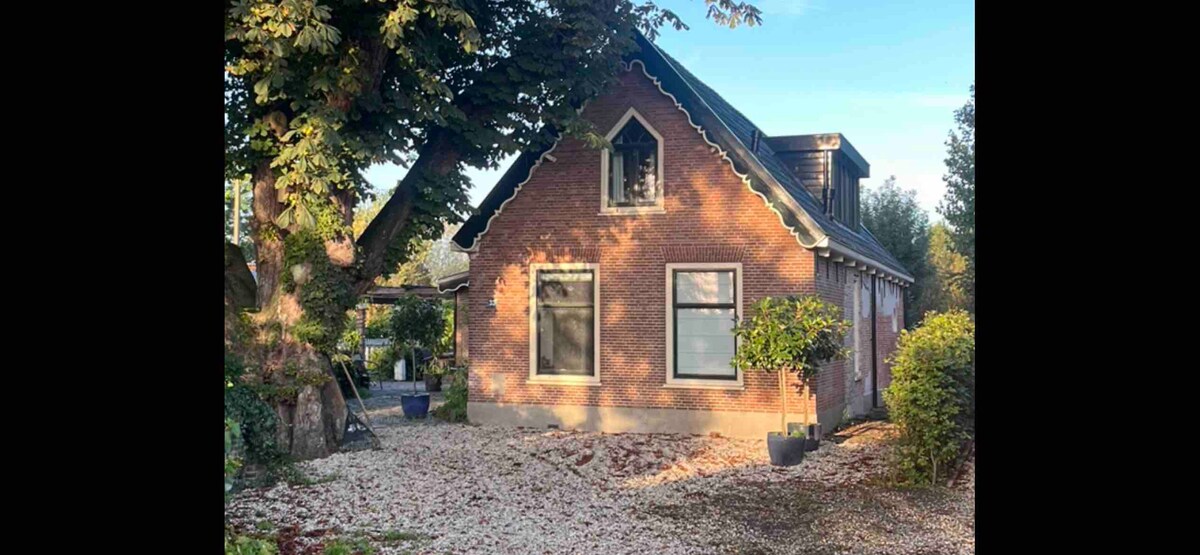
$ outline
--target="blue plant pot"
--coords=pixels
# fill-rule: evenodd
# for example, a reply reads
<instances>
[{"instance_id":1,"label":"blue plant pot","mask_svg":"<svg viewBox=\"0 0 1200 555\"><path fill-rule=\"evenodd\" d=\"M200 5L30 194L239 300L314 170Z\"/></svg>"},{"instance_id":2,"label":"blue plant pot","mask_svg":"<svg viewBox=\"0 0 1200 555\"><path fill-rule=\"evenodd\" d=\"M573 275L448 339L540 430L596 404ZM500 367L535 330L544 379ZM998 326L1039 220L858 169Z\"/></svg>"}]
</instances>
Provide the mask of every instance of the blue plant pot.
<instances>
[{"instance_id":1,"label":"blue plant pot","mask_svg":"<svg viewBox=\"0 0 1200 555\"><path fill-rule=\"evenodd\" d=\"M401 402L404 415L409 418L426 418L430 403L430 396L426 393L411 395L401 395Z\"/></svg>"}]
</instances>

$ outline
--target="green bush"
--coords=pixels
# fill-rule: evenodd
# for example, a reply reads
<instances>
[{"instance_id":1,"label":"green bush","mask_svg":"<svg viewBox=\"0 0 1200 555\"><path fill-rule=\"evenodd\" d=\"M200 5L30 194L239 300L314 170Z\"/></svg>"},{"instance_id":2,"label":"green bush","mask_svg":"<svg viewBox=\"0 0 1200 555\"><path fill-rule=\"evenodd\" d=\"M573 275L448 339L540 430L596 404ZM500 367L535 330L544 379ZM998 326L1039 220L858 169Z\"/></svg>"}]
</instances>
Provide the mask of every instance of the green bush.
<instances>
[{"instance_id":1,"label":"green bush","mask_svg":"<svg viewBox=\"0 0 1200 555\"><path fill-rule=\"evenodd\" d=\"M241 379L245 371L240 359L226 351L225 362L225 378L226 384L224 400L225 419L234 421L240 429L245 461L250 463L271 465L278 464L284 458L284 454L275 441L278 418L272 407L265 402L253 386L247 384Z\"/></svg>"},{"instance_id":2,"label":"green bush","mask_svg":"<svg viewBox=\"0 0 1200 555\"><path fill-rule=\"evenodd\" d=\"M225 555L277 555L279 552L275 544L266 540L247 536L232 534L227 530L225 537Z\"/></svg>"},{"instance_id":3,"label":"green bush","mask_svg":"<svg viewBox=\"0 0 1200 555\"><path fill-rule=\"evenodd\" d=\"M464 365L450 369L443 379L445 402L434 410L434 416L449 422L463 422L467 421L468 379L468 367Z\"/></svg>"},{"instance_id":4,"label":"green bush","mask_svg":"<svg viewBox=\"0 0 1200 555\"><path fill-rule=\"evenodd\" d=\"M975 343L973 322L965 311L956 310L941 314L932 311L926 314L921 326L911 332L902 330L896 351L890 359L892 382L883 394L891 419L898 425L900 432L895 464L900 481L911 484L936 484L948 474L947 470L957 459L964 443L974 434L974 415Z\"/></svg>"},{"instance_id":5,"label":"green bush","mask_svg":"<svg viewBox=\"0 0 1200 555\"><path fill-rule=\"evenodd\" d=\"M235 447L241 440L241 435L239 426L235 420L225 417L225 493L227 496L232 490L235 484L235 480L242 463L240 455L236 452Z\"/></svg>"}]
</instances>

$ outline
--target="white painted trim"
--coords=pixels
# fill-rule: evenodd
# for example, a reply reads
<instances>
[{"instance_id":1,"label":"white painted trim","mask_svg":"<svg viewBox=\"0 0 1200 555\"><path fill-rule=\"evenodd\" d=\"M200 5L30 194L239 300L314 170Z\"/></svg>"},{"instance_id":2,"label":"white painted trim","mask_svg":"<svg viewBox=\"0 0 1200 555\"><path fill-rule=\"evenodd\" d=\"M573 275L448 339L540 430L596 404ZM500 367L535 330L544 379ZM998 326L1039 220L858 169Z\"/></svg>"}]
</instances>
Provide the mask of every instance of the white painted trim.
<instances>
[{"instance_id":1,"label":"white painted trim","mask_svg":"<svg viewBox=\"0 0 1200 555\"><path fill-rule=\"evenodd\" d=\"M885 275L892 275L905 282L906 286L914 281L913 277L898 272L888 271L884 265L870 258L857 253L848 247L836 241L829 237L826 237L825 244L820 246L826 246L836 252L843 255L847 258L846 265L857 265L863 268L877 269ZM857 260L850 260L851 256Z\"/></svg>"},{"instance_id":2,"label":"white painted trim","mask_svg":"<svg viewBox=\"0 0 1200 555\"><path fill-rule=\"evenodd\" d=\"M862 259L869 264L883 268L882 264L859 254L854 250L832 240L808 214L802 207L796 206L792 210L808 229L817 231L823 236L812 244L807 244L803 241L797 228L786 223L783 213L763 194L753 188L748 174L739 173L728 153L717 144L709 141L702 127L694 122L691 115L673 95L663 89L661 81L648 72L643 61L635 59L628 63L621 62L620 66L622 71L632 71L634 64L638 65L643 73L658 89L661 93L672 101L678 110L684 113L689 125L695 129L705 143L709 145L713 152L730 165L731 171L740 178L750 191L761 198L769 209L777 215L781 223L804 249L831 248L839 254ZM477 252L480 240L489 231L494 219L500 215L507 203L516 197L522 188L532 177L542 161L548 157L561 141L561 134L552 147L540 156L538 161L531 168L527 177L515 188L511 197L503 202L496 212L490 216L484 230L476 235L470 247L463 249L451 241L452 250L463 252ZM897 277L904 281L903 286L907 287L915 280L912 276L896 273ZM856 265L847 260L846 265L852 267ZM761 164L755 153L751 152L752 156ZM724 123L714 111L713 116ZM586 103L577 112L582 113ZM696 93L701 102L705 101Z\"/></svg>"},{"instance_id":3,"label":"white painted trim","mask_svg":"<svg viewBox=\"0 0 1200 555\"><path fill-rule=\"evenodd\" d=\"M794 227L787 225L782 212L764 195L753 188L748 174L743 174L738 172L731 157L719 145L708 140L702 127L694 122L690 114L682 105L675 96L663 89L661 82L658 78L648 73L644 63L636 58L629 63L621 62L621 68L631 72L634 64L639 65L643 74L654 84L663 95L671 99L679 111L683 112L687 119L689 125L695 129L705 143L709 145L713 152L730 165L731 170L747 187L752 193L762 198L768 209L774 211L782 224L803 248L810 249L817 245L808 245L801 240L799 231ZM807 214L801 209L800 214L807 219ZM713 115L720 121L714 110ZM697 97L704 101L697 93ZM816 229L820 229L818 225Z\"/></svg>"},{"instance_id":4,"label":"white painted trim","mask_svg":"<svg viewBox=\"0 0 1200 555\"><path fill-rule=\"evenodd\" d=\"M600 384L600 315L601 309L599 264L591 263L531 263L528 271L529 293L527 309L529 324L529 375L526 383L548 385L576 385L595 386ZM537 274L539 270L593 270L594 329L593 376L570 375L566 376L550 375L538 375L537 370L538 361L537 356Z\"/></svg>"},{"instance_id":5,"label":"white painted trim","mask_svg":"<svg viewBox=\"0 0 1200 555\"><path fill-rule=\"evenodd\" d=\"M670 263L665 265L665 325L666 334L664 343L666 347L666 358L665 387L675 388L724 389L744 389L744 371L740 368L735 368L736 380L700 379L689 378L679 379L674 377L674 325L673 302L674 287L672 281L674 270L735 270L735 295L737 300L735 310L738 321L742 319L744 302L742 277L743 267L739 261L729 263ZM735 348L740 345L740 340L735 337Z\"/></svg>"},{"instance_id":6,"label":"white painted trim","mask_svg":"<svg viewBox=\"0 0 1200 555\"><path fill-rule=\"evenodd\" d=\"M465 287L469 287L470 281L468 280L451 289L446 289L444 290L439 287L437 289L438 293L443 294L457 291Z\"/></svg>"},{"instance_id":7,"label":"white painted trim","mask_svg":"<svg viewBox=\"0 0 1200 555\"><path fill-rule=\"evenodd\" d=\"M628 215L665 213L664 163L665 141L661 135L634 107L630 107L605 136L606 140L611 141L623 128L631 118L635 118L655 139L657 144L656 185L656 197L654 206L609 207L609 172L611 151L607 149L600 149L601 168L600 172L601 202L600 215Z\"/></svg>"}]
</instances>

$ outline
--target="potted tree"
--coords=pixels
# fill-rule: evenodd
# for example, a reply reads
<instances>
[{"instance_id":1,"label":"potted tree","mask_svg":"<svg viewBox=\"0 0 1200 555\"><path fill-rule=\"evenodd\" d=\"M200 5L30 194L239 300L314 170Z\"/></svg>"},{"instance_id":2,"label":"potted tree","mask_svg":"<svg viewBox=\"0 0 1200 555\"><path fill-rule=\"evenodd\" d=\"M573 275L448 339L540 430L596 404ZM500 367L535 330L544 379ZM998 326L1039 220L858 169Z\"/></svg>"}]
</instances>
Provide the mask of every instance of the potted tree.
<instances>
[{"instance_id":1,"label":"potted tree","mask_svg":"<svg viewBox=\"0 0 1200 555\"><path fill-rule=\"evenodd\" d=\"M778 374L781 403L780 432L769 432L767 439L771 463L780 466L791 466L800 463L811 441L802 430L788 434L786 418L787 410L786 376L788 372L796 373L803 398L809 400L809 385L818 372L821 364L846 356L848 349L844 347L844 337L852 324L841 318L841 309L812 295L805 296L767 297L754 304L750 318L738 323L733 330L739 341L733 364L744 369L754 369ZM809 430L809 412L806 406L804 413L804 430Z\"/></svg>"},{"instance_id":2,"label":"potted tree","mask_svg":"<svg viewBox=\"0 0 1200 555\"><path fill-rule=\"evenodd\" d=\"M393 337L393 344L399 346L410 353L413 372L413 391L411 395L401 395L401 403L405 416L411 418L423 418L427 415L429 406L429 394L417 391L415 375L418 348L424 345L431 345L438 340L443 330L443 319L441 309L436 302L431 302L412 295L408 295L397 300L393 312L391 322L391 330Z\"/></svg>"}]
</instances>

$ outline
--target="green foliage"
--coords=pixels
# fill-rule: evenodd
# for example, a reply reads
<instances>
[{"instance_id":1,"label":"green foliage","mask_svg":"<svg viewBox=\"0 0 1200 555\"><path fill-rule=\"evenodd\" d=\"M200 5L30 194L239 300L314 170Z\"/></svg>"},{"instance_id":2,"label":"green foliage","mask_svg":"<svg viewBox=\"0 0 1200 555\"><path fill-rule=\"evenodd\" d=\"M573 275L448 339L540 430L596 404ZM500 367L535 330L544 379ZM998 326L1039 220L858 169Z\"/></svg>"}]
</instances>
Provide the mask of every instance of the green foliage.
<instances>
[{"instance_id":1,"label":"green foliage","mask_svg":"<svg viewBox=\"0 0 1200 555\"><path fill-rule=\"evenodd\" d=\"M895 176L891 176L877 189L868 189L863 196L862 208L863 225L879 240L880 244L896 257L916 280L912 287L904 288L904 320L907 328L915 327L920 317L929 308L921 305L923 287L928 285L928 273L927 257L929 245L929 231L928 216L917 202L915 189L902 190L895 184Z\"/></svg>"},{"instance_id":2,"label":"green foliage","mask_svg":"<svg viewBox=\"0 0 1200 555\"><path fill-rule=\"evenodd\" d=\"M388 348L374 349L371 353L368 363L368 371L373 381L378 382L394 379L394 367L399 358L398 351L394 348Z\"/></svg>"},{"instance_id":3,"label":"green foliage","mask_svg":"<svg viewBox=\"0 0 1200 555\"><path fill-rule=\"evenodd\" d=\"M946 194L937 208L951 228L956 251L965 258L966 266L963 272L955 276L956 283L966 292L969 311L974 312L975 254L975 206L974 202L975 182L975 87L972 83L970 101L955 113L955 120L958 126L957 132L952 131L947 142L948 156L945 161L948 173L944 178L947 188Z\"/></svg>"},{"instance_id":4,"label":"green foliage","mask_svg":"<svg viewBox=\"0 0 1200 555\"><path fill-rule=\"evenodd\" d=\"M326 543L323 551L324 555L371 555L375 553L375 549L371 546L366 538L360 537L350 539L344 538L338 538L331 540Z\"/></svg>"},{"instance_id":5,"label":"green foliage","mask_svg":"<svg viewBox=\"0 0 1200 555\"><path fill-rule=\"evenodd\" d=\"M225 494L227 495L233 490L237 473L241 467L242 461L240 455L235 452L235 445L241 441L241 435L240 428L237 422L230 418L226 417L225 422Z\"/></svg>"},{"instance_id":6,"label":"green foliage","mask_svg":"<svg viewBox=\"0 0 1200 555\"><path fill-rule=\"evenodd\" d=\"M845 336L852 323L841 318L841 309L812 295L781 297L765 297L753 305L750 318L735 325L734 332L739 341L733 364L738 367L773 372L794 371L804 383L816 376L821 364L848 355L848 350L843 345Z\"/></svg>"},{"instance_id":7,"label":"green foliage","mask_svg":"<svg viewBox=\"0 0 1200 555\"><path fill-rule=\"evenodd\" d=\"M391 323L392 307L388 306L382 307L377 307L373 306L367 310L366 333L366 337L374 339L391 337L391 333L390 329Z\"/></svg>"},{"instance_id":8,"label":"green foliage","mask_svg":"<svg viewBox=\"0 0 1200 555\"><path fill-rule=\"evenodd\" d=\"M390 543L414 541L425 538L423 535L399 530L388 530L383 535L382 540L385 542Z\"/></svg>"},{"instance_id":9,"label":"green foliage","mask_svg":"<svg viewBox=\"0 0 1200 555\"><path fill-rule=\"evenodd\" d=\"M436 357L452 351L455 347L455 304L453 300L442 299L440 305L443 322L443 330L438 340L433 346L433 352Z\"/></svg>"},{"instance_id":10,"label":"green foliage","mask_svg":"<svg viewBox=\"0 0 1200 555\"><path fill-rule=\"evenodd\" d=\"M950 231L943 223L939 222L930 227L926 282L921 292L922 297L919 304L925 311L945 312L954 309L967 309L968 299L961 282L954 277L966 272L966 260L962 255L955 251Z\"/></svg>"},{"instance_id":11,"label":"green foliage","mask_svg":"<svg viewBox=\"0 0 1200 555\"><path fill-rule=\"evenodd\" d=\"M278 418L275 412L263 399L259 394L259 388L248 384L241 377L246 373L241 361L234 355L227 351L225 355L225 386L224 408L226 421L231 420L237 424L245 452L245 460L251 463L272 465L278 464L285 456L276 443L276 433Z\"/></svg>"},{"instance_id":12,"label":"green foliage","mask_svg":"<svg viewBox=\"0 0 1200 555\"><path fill-rule=\"evenodd\" d=\"M233 239L234 205L233 199L235 188L240 189L240 201L238 219L240 223L240 229L239 246L245 256L246 261L254 261L254 245L251 233L250 224L252 217L252 208L253 198L249 175L245 175L225 181L225 239L231 243Z\"/></svg>"},{"instance_id":13,"label":"green foliage","mask_svg":"<svg viewBox=\"0 0 1200 555\"><path fill-rule=\"evenodd\" d=\"M414 295L406 295L397 300L393 309L391 324L392 338L395 345L418 346L433 347L442 335L444 330L443 310L438 300L426 300Z\"/></svg>"},{"instance_id":14,"label":"green foliage","mask_svg":"<svg viewBox=\"0 0 1200 555\"><path fill-rule=\"evenodd\" d=\"M329 354L335 351L347 322L346 307L354 305L356 301L350 276L332 263L326 254L323 240L315 233L302 231L288 235L285 241L284 270L280 280L284 291L291 293L299 290L299 299L303 312L300 321L289 331L299 340L309 343L322 352Z\"/></svg>"},{"instance_id":15,"label":"green foliage","mask_svg":"<svg viewBox=\"0 0 1200 555\"><path fill-rule=\"evenodd\" d=\"M279 551L274 543L263 539L233 534L227 530L224 543L225 555L277 555Z\"/></svg>"},{"instance_id":16,"label":"green foliage","mask_svg":"<svg viewBox=\"0 0 1200 555\"><path fill-rule=\"evenodd\" d=\"M788 437L795 438L799 439L806 438L806 432L800 429L796 429L791 432Z\"/></svg>"},{"instance_id":17,"label":"green foliage","mask_svg":"<svg viewBox=\"0 0 1200 555\"><path fill-rule=\"evenodd\" d=\"M467 422L468 378L468 365L456 367L452 367L443 379L445 402L433 411L435 417L451 422Z\"/></svg>"},{"instance_id":18,"label":"green foliage","mask_svg":"<svg viewBox=\"0 0 1200 555\"><path fill-rule=\"evenodd\" d=\"M902 330L897 349L890 359L892 382L883 394L891 419L897 424L901 432L896 451L896 466L901 481L912 484L935 484L948 475L947 471L957 458L964 442L973 435L974 417L975 343L973 321L965 311L956 310L942 314L932 313L926 315L923 324L914 331Z\"/></svg>"},{"instance_id":19,"label":"green foliage","mask_svg":"<svg viewBox=\"0 0 1200 555\"><path fill-rule=\"evenodd\" d=\"M338 351L352 358L355 353L357 353L363 338L357 325L357 314L353 311L346 312L346 320L343 326L343 330L338 342Z\"/></svg>"}]
</instances>

